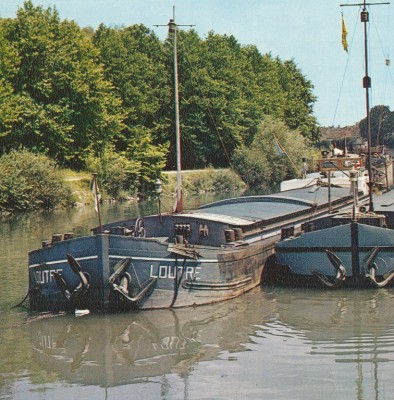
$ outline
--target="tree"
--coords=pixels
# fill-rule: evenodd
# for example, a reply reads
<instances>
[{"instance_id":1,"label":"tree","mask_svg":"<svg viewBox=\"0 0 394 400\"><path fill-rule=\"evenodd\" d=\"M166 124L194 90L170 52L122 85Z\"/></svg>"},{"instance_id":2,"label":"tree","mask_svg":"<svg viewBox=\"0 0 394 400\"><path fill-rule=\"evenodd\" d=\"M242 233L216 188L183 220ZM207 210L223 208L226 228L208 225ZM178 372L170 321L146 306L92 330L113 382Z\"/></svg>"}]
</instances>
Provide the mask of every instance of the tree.
<instances>
[{"instance_id":1,"label":"tree","mask_svg":"<svg viewBox=\"0 0 394 400\"><path fill-rule=\"evenodd\" d=\"M372 146L377 146L387 144L394 133L394 112L390 112L389 106L379 105L374 107L370 110L371 128L371 142ZM360 121L360 133L362 137L366 140L368 140L368 129L367 118Z\"/></svg>"},{"instance_id":2,"label":"tree","mask_svg":"<svg viewBox=\"0 0 394 400\"><path fill-rule=\"evenodd\" d=\"M142 187L151 186L163 167L171 169L176 165L174 114L172 34L162 43L151 30L140 24L124 28L109 28L101 24L95 32L90 28L80 29L73 21L61 21L56 9L36 7L27 0L14 19L0 21L0 152L7 152L20 146L51 156L62 165L77 168L85 166L88 157L104 157L115 152L141 168L137 175ZM315 98L312 93L313 86L302 74L293 61L283 61L268 54L261 54L255 46L243 46L232 36L210 33L202 40L194 30L186 31L178 30L178 54L181 130L182 136L182 164L184 168L198 168L207 166L226 167L230 165L231 154L238 148L249 147L259 133L259 123L268 116L283 122L290 132L298 131L308 140L317 141L318 130L312 108Z\"/></svg>"},{"instance_id":3,"label":"tree","mask_svg":"<svg viewBox=\"0 0 394 400\"><path fill-rule=\"evenodd\" d=\"M243 143L247 128L244 123L244 118L246 102L244 94L246 87L247 73L248 67L242 54L242 48L233 36L222 36L210 32L205 40L200 39L194 30L188 32L180 31L178 42L178 57L180 89L180 107L182 134L182 164L187 168L197 168L209 165L216 167L229 166L230 156L234 149ZM175 157L172 152L172 164L175 164ZM166 43L171 47L173 42L170 40Z\"/></svg>"},{"instance_id":4,"label":"tree","mask_svg":"<svg viewBox=\"0 0 394 400\"><path fill-rule=\"evenodd\" d=\"M303 76L293 60L282 62L278 59L276 61L280 83L285 94L285 100L283 104L284 114L283 120L288 127L293 130L298 129L304 137L317 143L319 139L319 132L316 123L316 119L313 115L313 103L317 100L312 91L313 87L311 82Z\"/></svg>"},{"instance_id":5,"label":"tree","mask_svg":"<svg viewBox=\"0 0 394 400\"><path fill-rule=\"evenodd\" d=\"M249 134L245 141L245 145L250 145L258 131L260 122L268 115L278 120L284 120L285 115L284 111L286 99L286 94L283 90L280 81L276 63L277 61L273 60L270 54L266 54L262 55L255 46L246 46L243 50L247 64L251 67L253 72L249 80L251 86L249 90L250 94L248 104L249 109L248 118Z\"/></svg>"},{"instance_id":6,"label":"tree","mask_svg":"<svg viewBox=\"0 0 394 400\"><path fill-rule=\"evenodd\" d=\"M104 79L103 71L98 61L98 53L88 37L74 22L60 21L57 11L50 8L44 10L40 7L34 7L31 1L26 1L18 11L16 19L3 21L2 25L3 37L17 59L16 69L11 74L0 76L7 81L8 89L12 94L17 105L18 114L2 133L1 147L3 152L20 146L49 155L61 164L76 167L83 167L85 155L91 151L99 153L121 128L121 116L118 111L119 103L109 82Z\"/></svg>"},{"instance_id":7,"label":"tree","mask_svg":"<svg viewBox=\"0 0 394 400\"><path fill-rule=\"evenodd\" d=\"M247 184L253 189L264 189L273 188L283 180L301 176L300 172L303 165L302 159L312 160L318 156L317 152L303 136L299 131L292 131L282 122L271 117L267 116L259 126L259 130L250 146L244 146L237 149L234 154L233 160L233 164L236 171Z\"/></svg>"},{"instance_id":8,"label":"tree","mask_svg":"<svg viewBox=\"0 0 394 400\"><path fill-rule=\"evenodd\" d=\"M17 74L20 63L20 59L17 52L11 43L6 39L7 27L10 22L9 20L0 20L0 144L9 138L13 131L13 125L17 122L19 114L23 111L23 102L19 95L15 91L11 83ZM0 147L0 156L2 152L1 145Z\"/></svg>"},{"instance_id":9,"label":"tree","mask_svg":"<svg viewBox=\"0 0 394 400\"><path fill-rule=\"evenodd\" d=\"M140 166L139 176L140 188L152 188L155 180L159 175L165 164L168 146L168 109L170 101L170 94L168 84L168 76L164 62L163 46L155 34L142 25L136 25L125 28L109 28L101 24L93 37L93 42L100 52L101 60L105 67L105 77L112 82L117 93L122 102L121 107L122 113L125 117L123 129L114 135L113 142L115 149L127 158Z\"/></svg>"},{"instance_id":10,"label":"tree","mask_svg":"<svg viewBox=\"0 0 394 400\"><path fill-rule=\"evenodd\" d=\"M313 86L300 72L292 61L283 63L279 58L273 60L270 55L261 55L254 46L241 46L233 36L221 35L210 32L205 40L200 39L194 30L188 32L180 31L178 40L181 125L182 129L183 165L201 167L208 164L218 167L229 165L229 156L237 147L250 144L258 131L259 123L268 115L281 120L292 130L298 129L307 139L318 141L318 131L312 108L315 98L312 93ZM172 45L171 41L167 41L168 46Z\"/></svg>"}]
</instances>

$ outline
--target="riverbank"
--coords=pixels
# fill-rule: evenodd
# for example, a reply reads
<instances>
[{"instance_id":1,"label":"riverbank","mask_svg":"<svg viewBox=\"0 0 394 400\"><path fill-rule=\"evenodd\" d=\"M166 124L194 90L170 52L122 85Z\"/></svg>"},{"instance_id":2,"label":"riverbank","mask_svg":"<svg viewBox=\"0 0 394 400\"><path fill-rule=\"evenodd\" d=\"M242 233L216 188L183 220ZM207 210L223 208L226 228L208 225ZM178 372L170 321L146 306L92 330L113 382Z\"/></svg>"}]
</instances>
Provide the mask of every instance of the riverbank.
<instances>
[{"instance_id":1,"label":"riverbank","mask_svg":"<svg viewBox=\"0 0 394 400\"><path fill-rule=\"evenodd\" d=\"M184 196L200 194L210 192L229 192L246 190L246 185L238 175L232 169L220 169L206 168L208 169L190 170L182 171L182 187ZM77 172L70 170L62 170L61 175L64 181L70 189L73 194L76 204L84 205L92 203L93 199L90 188L91 176L90 172ZM165 171L163 174L163 191L162 196L175 197L177 182L177 175L176 171ZM107 197L103 194L103 200L114 200ZM136 194L135 198L139 197Z\"/></svg>"}]
</instances>

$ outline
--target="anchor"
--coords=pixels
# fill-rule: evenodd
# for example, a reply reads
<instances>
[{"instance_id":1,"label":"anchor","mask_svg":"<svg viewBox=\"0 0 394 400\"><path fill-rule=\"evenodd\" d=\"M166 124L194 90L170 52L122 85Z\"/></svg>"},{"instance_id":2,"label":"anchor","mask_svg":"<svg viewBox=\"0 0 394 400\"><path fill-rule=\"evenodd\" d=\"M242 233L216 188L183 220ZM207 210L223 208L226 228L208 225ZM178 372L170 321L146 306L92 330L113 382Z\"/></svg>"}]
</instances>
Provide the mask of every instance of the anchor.
<instances>
[{"instance_id":1,"label":"anchor","mask_svg":"<svg viewBox=\"0 0 394 400\"><path fill-rule=\"evenodd\" d=\"M130 274L125 270L131 265L136 273L131 258L124 258L114 266L114 273L109 278L109 283L111 291L110 298L110 302L113 305L122 303L131 307L136 307L140 301L144 298L147 293L157 281L157 277L151 278L144 284L140 286L140 290L135 297L130 296L130 285L132 280Z\"/></svg>"},{"instance_id":2,"label":"anchor","mask_svg":"<svg viewBox=\"0 0 394 400\"><path fill-rule=\"evenodd\" d=\"M114 272L109 278L109 283L110 285L114 285L116 280L119 278L124 277L125 272L131 262L131 258L125 258L120 261L114 266Z\"/></svg>"},{"instance_id":3,"label":"anchor","mask_svg":"<svg viewBox=\"0 0 394 400\"><path fill-rule=\"evenodd\" d=\"M336 272L336 276L333 280L321 273L316 271L312 271L313 276L314 275L326 286L333 289L337 288L342 285L343 281L346 279L347 273L342 261L340 259L336 254L329 250L326 250L326 254L334 268Z\"/></svg>"},{"instance_id":4,"label":"anchor","mask_svg":"<svg viewBox=\"0 0 394 400\"><path fill-rule=\"evenodd\" d=\"M364 264L365 276L373 285L379 288L383 288L383 287L387 286L394 277L394 270L391 270L383 276L383 280L378 282L376 279L376 272L378 268L375 260L379 251L379 245L374 248L369 252L368 252L364 260Z\"/></svg>"},{"instance_id":5,"label":"anchor","mask_svg":"<svg viewBox=\"0 0 394 400\"><path fill-rule=\"evenodd\" d=\"M89 281L89 275L83 272L81 266L75 259L71 254L67 254L67 260L71 268L74 273L78 277L80 281L76 287L72 288L66 281L61 274L55 271L53 274L54 279L58 287L71 306L76 306L80 305L89 289L90 286Z\"/></svg>"}]
</instances>

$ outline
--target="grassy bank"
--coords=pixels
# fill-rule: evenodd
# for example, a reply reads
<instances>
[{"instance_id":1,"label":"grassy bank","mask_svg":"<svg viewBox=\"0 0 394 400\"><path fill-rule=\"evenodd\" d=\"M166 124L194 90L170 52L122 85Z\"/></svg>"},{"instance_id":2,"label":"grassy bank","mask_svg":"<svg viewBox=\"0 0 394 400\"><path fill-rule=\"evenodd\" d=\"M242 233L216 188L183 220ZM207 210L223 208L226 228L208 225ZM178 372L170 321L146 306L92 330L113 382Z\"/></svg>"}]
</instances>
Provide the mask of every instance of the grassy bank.
<instances>
[{"instance_id":1,"label":"grassy bank","mask_svg":"<svg viewBox=\"0 0 394 400\"><path fill-rule=\"evenodd\" d=\"M207 168L209 169L183 171L182 176L183 196L194 195L209 192L227 192L246 189L245 183L231 169L219 169ZM92 175L87 172L77 172L69 170L62 170L61 175L63 180L70 188L74 196L76 203L81 204L90 204L93 200L91 191L89 187ZM175 171L163 172L163 196L174 196L176 192L177 180L177 175Z\"/></svg>"}]
</instances>

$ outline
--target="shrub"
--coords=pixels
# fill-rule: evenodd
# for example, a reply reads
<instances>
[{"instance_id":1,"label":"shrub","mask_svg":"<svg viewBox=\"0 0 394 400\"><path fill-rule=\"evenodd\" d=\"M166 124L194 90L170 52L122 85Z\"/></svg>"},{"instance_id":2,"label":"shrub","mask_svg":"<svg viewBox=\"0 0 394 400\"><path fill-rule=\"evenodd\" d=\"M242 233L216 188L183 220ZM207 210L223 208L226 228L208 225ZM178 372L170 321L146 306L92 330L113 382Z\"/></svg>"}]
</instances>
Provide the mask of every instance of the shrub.
<instances>
[{"instance_id":1,"label":"shrub","mask_svg":"<svg viewBox=\"0 0 394 400\"><path fill-rule=\"evenodd\" d=\"M233 159L234 170L237 172L242 179L251 189L258 190L267 190L271 185L270 178L272 175L272 171L269 163L266 157L259 151L246 148L239 148L234 152Z\"/></svg>"},{"instance_id":2,"label":"shrub","mask_svg":"<svg viewBox=\"0 0 394 400\"><path fill-rule=\"evenodd\" d=\"M234 171L248 184L250 189L262 189L273 188L283 180L297 177L301 177L301 171L303 164L303 157L310 162L317 158L318 153L298 131L291 130L282 122L267 116L264 121L260 124L259 129L251 145L238 148L234 153L233 158Z\"/></svg>"},{"instance_id":3,"label":"shrub","mask_svg":"<svg viewBox=\"0 0 394 400\"><path fill-rule=\"evenodd\" d=\"M245 187L244 183L234 171L227 169L223 170L210 168L203 170L183 172L183 185L184 193L194 193L217 192L226 192L239 190Z\"/></svg>"},{"instance_id":4,"label":"shrub","mask_svg":"<svg viewBox=\"0 0 394 400\"><path fill-rule=\"evenodd\" d=\"M111 149L107 149L100 158L89 156L87 160L87 166L90 171L98 174L98 179L100 187L106 195L115 199L122 199L132 193L137 192L138 179L140 167L139 163L134 162L129 160L125 157L117 153Z\"/></svg>"},{"instance_id":5,"label":"shrub","mask_svg":"<svg viewBox=\"0 0 394 400\"><path fill-rule=\"evenodd\" d=\"M5 155L0 158L0 212L28 212L43 209L47 210L62 206L72 204L72 196L69 190L64 184L55 163L46 156L32 153L26 150L20 151L13 151Z\"/></svg>"}]
</instances>

